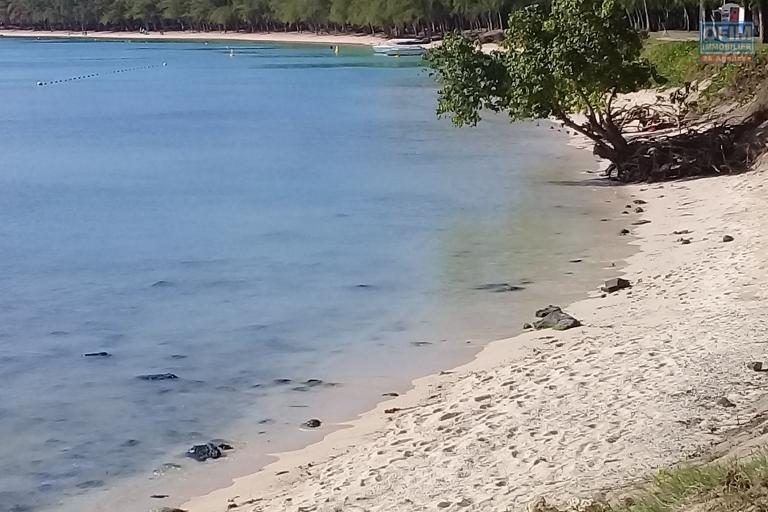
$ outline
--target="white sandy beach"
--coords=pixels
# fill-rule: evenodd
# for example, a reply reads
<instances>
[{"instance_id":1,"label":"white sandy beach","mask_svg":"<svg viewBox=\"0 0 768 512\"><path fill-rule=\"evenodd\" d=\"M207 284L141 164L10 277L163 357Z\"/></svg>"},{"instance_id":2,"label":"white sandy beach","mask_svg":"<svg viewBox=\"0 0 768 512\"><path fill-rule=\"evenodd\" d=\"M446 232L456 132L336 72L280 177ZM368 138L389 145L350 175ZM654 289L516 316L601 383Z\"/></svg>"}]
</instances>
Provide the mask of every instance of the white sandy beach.
<instances>
[{"instance_id":1,"label":"white sandy beach","mask_svg":"<svg viewBox=\"0 0 768 512\"><path fill-rule=\"evenodd\" d=\"M765 356L766 326L759 320L765 311L766 284L765 237L768 226L768 175L757 171L747 174L664 184L624 186L624 193L642 201L644 225L630 226L623 201L615 203L617 243L625 243L617 231L629 227L640 249L617 274L631 280L633 288L601 298L599 294L565 308L585 325L565 332L539 331L492 343L467 365L416 381L412 392L385 402L356 421L306 449L282 455L280 460L224 489L189 501L181 507L191 512L264 511L522 510L539 495L560 503L593 496L644 477L653 470L700 454L726 438L728 430L751 419L765 379L746 365ZM724 407L717 402L725 396L736 406ZM733 242L722 242L725 233L735 237ZM682 237L692 240L685 246L678 240Z\"/></svg>"},{"instance_id":2,"label":"white sandy beach","mask_svg":"<svg viewBox=\"0 0 768 512\"><path fill-rule=\"evenodd\" d=\"M187 31L151 32L147 34L136 32L110 31L90 31L86 33L62 31L0 30L0 36L11 37L44 38L76 38L118 40L180 41L234 41L269 42L303 44L354 45L372 46L381 42L387 38L373 35L357 34L317 34L309 32L271 32L267 33L223 32L211 31L207 32Z\"/></svg>"}]
</instances>

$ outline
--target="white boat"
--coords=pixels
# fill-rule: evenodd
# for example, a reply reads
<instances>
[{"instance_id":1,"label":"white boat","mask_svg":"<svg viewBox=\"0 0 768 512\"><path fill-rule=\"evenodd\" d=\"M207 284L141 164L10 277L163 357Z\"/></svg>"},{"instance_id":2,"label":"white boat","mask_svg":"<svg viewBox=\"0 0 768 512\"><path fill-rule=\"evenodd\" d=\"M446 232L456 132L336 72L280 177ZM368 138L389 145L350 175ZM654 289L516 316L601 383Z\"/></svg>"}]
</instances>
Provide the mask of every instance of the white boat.
<instances>
[{"instance_id":1,"label":"white boat","mask_svg":"<svg viewBox=\"0 0 768 512\"><path fill-rule=\"evenodd\" d=\"M389 56L417 56L422 55L427 51L421 39L392 39L372 47L375 53Z\"/></svg>"}]
</instances>

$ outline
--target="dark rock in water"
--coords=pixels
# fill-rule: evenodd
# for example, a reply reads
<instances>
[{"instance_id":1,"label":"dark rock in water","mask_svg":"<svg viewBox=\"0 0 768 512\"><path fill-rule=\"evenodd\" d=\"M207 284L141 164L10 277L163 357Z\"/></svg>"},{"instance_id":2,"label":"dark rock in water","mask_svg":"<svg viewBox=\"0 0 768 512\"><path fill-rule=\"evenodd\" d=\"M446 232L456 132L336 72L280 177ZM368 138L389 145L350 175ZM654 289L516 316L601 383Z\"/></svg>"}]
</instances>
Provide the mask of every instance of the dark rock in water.
<instances>
[{"instance_id":1,"label":"dark rock in water","mask_svg":"<svg viewBox=\"0 0 768 512\"><path fill-rule=\"evenodd\" d=\"M91 489L100 487L104 486L104 481L100 480L89 480L82 482L78 483L75 487L79 489Z\"/></svg>"},{"instance_id":2,"label":"dark rock in water","mask_svg":"<svg viewBox=\"0 0 768 512\"><path fill-rule=\"evenodd\" d=\"M689 238L682 238L682 237L677 240L683 245L687 245L691 243L691 239Z\"/></svg>"},{"instance_id":3,"label":"dark rock in water","mask_svg":"<svg viewBox=\"0 0 768 512\"><path fill-rule=\"evenodd\" d=\"M531 329L533 328L532 324L528 323L524 323L522 327L524 329Z\"/></svg>"},{"instance_id":4,"label":"dark rock in water","mask_svg":"<svg viewBox=\"0 0 768 512\"><path fill-rule=\"evenodd\" d=\"M185 509L167 507L163 507L153 512L189 512Z\"/></svg>"},{"instance_id":5,"label":"dark rock in water","mask_svg":"<svg viewBox=\"0 0 768 512\"><path fill-rule=\"evenodd\" d=\"M734 237L733 237L730 235L724 235L722 239L723 242L729 242L734 241Z\"/></svg>"},{"instance_id":6,"label":"dark rock in water","mask_svg":"<svg viewBox=\"0 0 768 512\"><path fill-rule=\"evenodd\" d=\"M178 376L172 373L164 373L160 374L153 374L141 375L137 377L138 379L148 381L174 380L179 378Z\"/></svg>"},{"instance_id":7,"label":"dark rock in water","mask_svg":"<svg viewBox=\"0 0 768 512\"><path fill-rule=\"evenodd\" d=\"M635 213L643 213L645 210L641 207L636 207L634 210Z\"/></svg>"},{"instance_id":8,"label":"dark rock in water","mask_svg":"<svg viewBox=\"0 0 768 512\"><path fill-rule=\"evenodd\" d=\"M150 498L155 499L165 499L169 497L169 495L165 494L154 494L150 495Z\"/></svg>"},{"instance_id":9,"label":"dark rock in water","mask_svg":"<svg viewBox=\"0 0 768 512\"><path fill-rule=\"evenodd\" d=\"M625 208L629 209L633 207L632 206L631 204L627 204L626 206L625 204Z\"/></svg>"},{"instance_id":10,"label":"dark rock in water","mask_svg":"<svg viewBox=\"0 0 768 512\"><path fill-rule=\"evenodd\" d=\"M302 383L305 385L311 387L318 386L323 384L323 381L319 379L309 379L306 381Z\"/></svg>"},{"instance_id":11,"label":"dark rock in water","mask_svg":"<svg viewBox=\"0 0 768 512\"><path fill-rule=\"evenodd\" d=\"M642 219L631 223L633 224L631 225L642 225L646 224L651 223L651 221L646 219Z\"/></svg>"},{"instance_id":12,"label":"dark rock in water","mask_svg":"<svg viewBox=\"0 0 768 512\"><path fill-rule=\"evenodd\" d=\"M579 258L577 258L569 260L570 263L579 263L583 261L583 260Z\"/></svg>"},{"instance_id":13,"label":"dark rock in water","mask_svg":"<svg viewBox=\"0 0 768 512\"><path fill-rule=\"evenodd\" d=\"M716 402L716 404L725 408L732 408L736 407L736 405L726 397L720 397Z\"/></svg>"},{"instance_id":14,"label":"dark rock in water","mask_svg":"<svg viewBox=\"0 0 768 512\"><path fill-rule=\"evenodd\" d=\"M159 280L152 284L151 286L155 288L166 287L174 286L173 285L173 283L163 280Z\"/></svg>"},{"instance_id":15,"label":"dark rock in water","mask_svg":"<svg viewBox=\"0 0 768 512\"><path fill-rule=\"evenodd\" d=\"M762 362L761 361L757 361L755 362L751 362L747 364L748 368L754 371L759 372L763 372L768 371L768 365L766 365Z\"/></svg>"},{"instance_id":16,"label":"dark rock in water","mask_svg":"<svg viewBox=\"0 0 768 512\"><path fill-rule=\"evenodd\" d=\"M173 354L169 357L172 359L177 360L186 359L188 356L181 354Z\"/></svg>"},{"instance_id":17,"label":"dark rock in water","mask_svg":"<svg viewBox=\"0 0 768 512\"><path fill-rule=\"evenodd\" d=\"M234 448L229 441L221 439L212 439L209 443L213 444L221 450L224 451L229 451L234 450Z\"/></svg>"},{"instance_id":18,"label":"dark rock in water","mask_svg":"<svg viewBox=\"0 0 768 512\"><path fill-rule=\"evenodd\" d=\"M291 379L285 378L281 378L277 379L274 379L273 382L274 384L279 385L284 385L289 384L293 381Z\"/></svg>"},{"instance_id":19,"label":"dark rock in water","mask_svg":"<svg viewBox=\"0 0 768 512\"><path fill-rule=\"evenodd\" d=\"M395 392L386 392L388 393L383 393L382 396L387 397L395 397L399 396L399 394Z\"/></svg>"},{"instance_id":20,"label":"dark rock in water","mask_svg":"<svg viewBox=\"0 0 768 512\"><path fill-rule=\"evenodd\" d=\"M601 287L601 291L608 293L612 293L619 290L626 288L631 287L631 283L627 280L622 278L614 278L605 281L603 286Z\"/></svg>"},{"instance_id":21,"label":"dark rock in water","mask_svg":"<svg viewBox=\"0 0 768 512\"><path fill-rule=\"evenodd\" d=\"M111 354L107 352L102 351L100 352L92 352L83 354L84 357L100 357L102 358L111 357Z\"/></svg>"},{"instance_id":22,"label":"dark rock in water","mask_svg":"<svg viewBox=\"0 0 768 512\"><path fill-rule=\"evenodd\" d=\"M298 386L291 388L292 391L301 392L305 392L309 391L309 388L305 386Z\"/></svg>"},{"instance_id":23,"label":"dark rock in water","mask_svg":"<svg viewBox=\"0 0 768 512\"><path fill-rule=\"evenodd\" d=\"M367 284L361 284L363 283L355 285L355 288L362 289L368 288L372 288L374 286Z\"/></svg>"},{"instance_id":24,"label":"dark rock in water","mask_svg":"<svg viewBox=\"0 0 768 512\"><path fill-rule=\"evenodd\" d=\"M196 460L202 462L208 459L219 459L222 455L220 450L214 443L205 443L207 444L195 445L187 451L187 456Z\"/></svg>"},{"instance_id":25,"label":"dark rock in water","mask_svg":"<svg viewBox=\"0 0 768 512\"><path fill-rule=\"evenodd\" d=\"M310 419L301 424L302 427L309 428L317 428L321 426L322 422L318 419Z\"/></svg>"},{"instance_id":26,"label":"dark rock in water","mask_svg":"<svg viewBox=\"0 0 768 512\"><path fill-rule=\"evenodd\" d=\"M536 318L542 318L554 311L561 311L561 308L559 306L549 305L539 310L538 309L535 313Z\"/></svg>"},{"instance_id":27,"label":"dark rock in water","mask_svg":"<svg viewBox=\"0 0 768 512\"><path fill-rule=\"evenodd\" d=\"M637 199L633 201L634 204L638 204L639 205L643 204L647 204L647 202L641 199Z\"/></svg>"},{"instance_id":28,"label":"dark rock in water","mask_svg":"<svg viewBox=\"0 0 768 512\"><path fill-rule=\"evenodd\" d=\"M686 230L682 230L674 231L673 234L678 235L690 234L691 232L690 230L684 229Z\"/></svg>"},{"instance_id":29,"label":"dark rock in water","mask_svg":"<svg viewBox=\"0 0 768 512\"><path fill-rule=\"evenodd\" d=\"M416 342L411 342L411 345L418 347L421 347L430 345L433 343L426 341L414 341Z\"/></svg>"},{"instance_id":30,"label":"dark rock in water","mask_svg":"<svg viewBox=\"0 0 768 512\"><path fill-rule=\"evenodd\" d=\"M625 235L630 233L630 230L626 228L623 228L619 233L619 235Z\"/></svg>"},{"instance_id":31,"label":"dark rock in water","mask_svg":"<svg viewBox=\"0 0 768 512\"><path fill-rule=\"evenodd\" d=\"M128 440L127 440L120 445L123 447L134 447L140 444L140 441L139 441L135 439L130 439Z\"/></svg>"},{"instance_id":32,"label":"dark rock in water","mask_svg":"<svg viewBox=\"0 0 768 512\"><path fill-rule=\"evenodd\" d=\"M260 420L256 423L261 424L270 424L274 423L274 420L269 418L265 418L265 419Z\"/></svg>"},{"instance_id":33,"label":"dark rock in water","mask_svg":"<svg viewBox=\"0 0 768 512\"><path fill-rule=\"evenodd\" d=\"M490 291L496 293L510 292L515 291L519 291L524 289L524 287L515 285L511 285L510 283L489 283L478 286L474 288L475 290L486 291Z\"/></svg>"},{"instance_id":34,"label":"dark rock in water","mask_svg":"<svg viewBox=\"0 0 768 512\"><path fill-rule=\"evenodd\" d=\"M565 330L580 326L581 324L577 319L564 312L558 308L559 309L553 311L534 323L534 327L537 329L551 328L557 330Z\"/></svg>"}]
</instances>

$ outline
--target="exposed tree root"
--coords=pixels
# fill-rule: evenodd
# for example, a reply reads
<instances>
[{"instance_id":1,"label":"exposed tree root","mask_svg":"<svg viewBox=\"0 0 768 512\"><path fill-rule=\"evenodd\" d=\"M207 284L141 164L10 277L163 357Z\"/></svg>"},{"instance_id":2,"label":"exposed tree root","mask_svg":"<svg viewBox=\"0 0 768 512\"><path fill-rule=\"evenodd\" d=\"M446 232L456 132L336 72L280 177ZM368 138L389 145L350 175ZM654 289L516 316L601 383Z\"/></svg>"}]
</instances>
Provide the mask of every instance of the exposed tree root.
<instances>
[{"instance_id":1,"label":"exposed tree root","mask_svg":"<svg viewBox=\"0 0 768 512\"><path fill-rule=\"evenodd\" d=\"M691 129L677 135L637 137L631 140L619 159L609 166L605 173L611 178L624 182L660 181L707 175L730 174L745 171L765 151L768 138L768 111L762 110L753 114L743 121L714 126L702 131Z\"/></svg>"}]
</instances>

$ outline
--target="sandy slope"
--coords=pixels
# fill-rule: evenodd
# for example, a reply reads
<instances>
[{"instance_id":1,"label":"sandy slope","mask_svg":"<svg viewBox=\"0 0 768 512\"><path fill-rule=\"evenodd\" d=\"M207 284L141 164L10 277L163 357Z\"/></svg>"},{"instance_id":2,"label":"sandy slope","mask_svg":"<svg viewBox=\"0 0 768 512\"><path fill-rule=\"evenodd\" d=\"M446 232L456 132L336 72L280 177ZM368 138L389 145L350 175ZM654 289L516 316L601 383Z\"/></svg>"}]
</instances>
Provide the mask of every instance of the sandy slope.
<instances>
[{"instance_id":1,"label":"sandy slope","mask_svg":"<svg viewBox=\"0 0 768 512\"><path fill-rule=\"evenodd\" d=\"M191 501L182 507L194 512L297 510L301 511L518 510L541 494L559 500L591 495L697 453L722 439L725 430L749 419L768 377L747 369L747 362L765 357L767 324L761 320L765 313L768 217L768 175L758 173L660 185L629 187L628 193L647 202L643 216L652 223L631 227L642 250L629 260L624 273L634 284L632 290L582 301L567 308L586 325L563 333L540 331L493 343L472 362L448 374L420 379L411 393L382 404L356 422L352 428L331 434L323 442L286 456L263 471L239 480L231 487ZM616 231L630 223L621 220L624 204L617 204ZM736 407L717 405L726 395ZM730 243L721 241L726 232L736 239ZM682 236L692 240L687 246L676 241ZM386 414L384 408L402 409ZM672 234L687 229L690 235Z\"/></svg>"}]
</instances>

